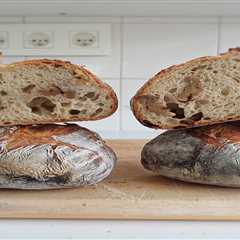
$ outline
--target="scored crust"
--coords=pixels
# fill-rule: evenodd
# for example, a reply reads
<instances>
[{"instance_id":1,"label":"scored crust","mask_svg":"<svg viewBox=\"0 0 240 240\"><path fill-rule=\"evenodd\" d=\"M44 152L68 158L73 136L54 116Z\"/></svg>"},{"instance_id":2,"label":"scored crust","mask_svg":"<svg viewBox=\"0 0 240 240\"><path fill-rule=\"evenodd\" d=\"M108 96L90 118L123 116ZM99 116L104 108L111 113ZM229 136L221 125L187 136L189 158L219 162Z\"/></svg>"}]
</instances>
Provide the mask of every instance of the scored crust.
<instances>
[{"instance_id":1,"label":"scored crust","mask_svg":"<svg viewBox=\"0 0 240 240\"><path fill-rule=\"evenodd\" d=\"M167 77L174 74L178 71L180 71L187 68L204 64L209 64L214 63L220 60L223 61L227 61L233 59L240 63L240 48L230 48L228 52L221 54L217 56L207 56L194 59L182 64L172 66L168 68L162 70L153 77L142 86L131 100L130 103L132 111L137 120L142 124L148 127L157 129L161 128L163 129L186 128L190 128L200 126L209 125L217 123L221 123L227 121L235 121L240 119L240 111L238 115L235 114L230 116L230 115L223 119L205 119L203 118L195 122L193 121L187 124L173 124L165 122L166 123L157 123L146 118L146 113L147 112L143 111L142 105L140 100L146 96L152 96L152 90L156 83L164 83Z\"/></svg>"},{"instance_id":2,"label":"scored crust","mask_svg":"<svg viewBox=\"0 0 240 240\"><path fill-rule=\"evenodd\" d=\"M240 155L239 152L240 128L239 121L235 122L225 123L189 129L181 129L173 131L167 131L146 144L143 149L141 155L141 164L147 169L163 176L188 182L193 182L197 183L233 187L240 187L239 166Z\"/></svg>"},{"instance_id":3,"label":"scored crust","mask_svg":"<svg viewBox=\"0 0 240 240\"><path fill-rule=\"evenodd\" d=\"M49 68L49 72L54 75L54 71L61 69L71 74L74 79L74 83L70 82L64 85L64 87L71 87L72 89L82 86L84 87L85 85L89 87L90 85L95 86L96 89L99 90L100 94L104 93L108 99L106 101L109 105L109 109L100 113L93 115L85 114L77 115L77 114L66 116L59 114L55 118L55 113L49 115L49 117L45 117L41 118L37 116L35 118L37 119L29 119L18 117L18 120L8 121L10 120L4 120L0 118L0 125L4 126L9 125L20 125L37 124L58 122L67 121L81 121L96 120L108 117L115 112L118 106L118 102L117 97L114 91L108 84L104 83L88 70L85 67L73 64L67 61L42 59L37 60L29 60L0 66L0 75L2 70L2 74L7 71L10 72L16 69L23 68L22 72L26 71L26 66L28 69L32 67L40 71ZM78 92L75 97L69 96L68 101L71 97L76 103L78 95ZM64 80L61 79L54 82L56 88L61 88L56 83ZM40 96L48 97L47 95L35 93L35 95ZM0 91L5 91L4 86L0 86ZM51 85L51 78L48 84ZM18 110L24 113L21 109ZM28 80L29 83L32 80ZM19 72L16 73L19 75ZM47 85L47 79L46 82Z\"/></svg>"},{"instance_id":4,"label":"scored crust","mask_svg":"<svg viewBox=\"0 0 240 240\"><path fill-rule=\"evenodd\" d=\"M68 188L96 184L109 176L116 163L116 156L112 149L106 144L98 134L87 129L73 124L62 125L50 124L51 125L18 126L4 127L0 128L0 144L1 148L0 155L0 188L31 189L47 189Z\"/></svg>"}]
</instances>

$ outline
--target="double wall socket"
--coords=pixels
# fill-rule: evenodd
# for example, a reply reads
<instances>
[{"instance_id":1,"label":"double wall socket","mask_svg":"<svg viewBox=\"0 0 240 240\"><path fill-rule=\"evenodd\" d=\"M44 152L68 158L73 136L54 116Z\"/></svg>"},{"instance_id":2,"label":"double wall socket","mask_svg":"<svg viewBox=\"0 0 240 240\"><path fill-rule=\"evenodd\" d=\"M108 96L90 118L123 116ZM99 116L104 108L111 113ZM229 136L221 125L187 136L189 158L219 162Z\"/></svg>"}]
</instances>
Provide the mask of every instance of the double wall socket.
<instances>
[{"instance_id":1,"label":"double wall socket","mask_svg":"<svg viewBox=\"0 0 240 240\"><path fill-rule=\"evenodd\" d=\"M40 56L84 55L107 55L111 53L111 24L0 24L0 50L3 49L3 55L9 55Z\"/></svg>"}]
</instances>

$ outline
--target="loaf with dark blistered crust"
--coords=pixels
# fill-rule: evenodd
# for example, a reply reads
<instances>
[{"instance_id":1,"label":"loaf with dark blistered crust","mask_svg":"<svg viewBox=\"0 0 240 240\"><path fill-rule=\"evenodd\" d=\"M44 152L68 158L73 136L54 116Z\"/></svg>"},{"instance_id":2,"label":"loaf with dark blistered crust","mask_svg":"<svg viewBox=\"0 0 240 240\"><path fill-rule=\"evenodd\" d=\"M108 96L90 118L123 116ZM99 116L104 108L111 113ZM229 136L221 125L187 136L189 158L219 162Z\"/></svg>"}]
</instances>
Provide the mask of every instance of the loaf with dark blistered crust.
<instances>
[{"instance_id":1,"label":"loaf with dark blistered crust","mask_svg":"<svg viewBox=\"0 0 240 240\"><path fill-rule=\"evenodd\" d=\"M45 189L68 188L95 184L103 180L111 173L116 161L116 155L104 142L97 134L77 125L58 125L42 125L28 126L4 127L0 128L0 188L29 189Z\"/></svg>"},{"instance_id":2,"label":"loaf with dark blistered crust","mask_svg":"<svg viewBox=\"0 0 240 240\"><path fill-rule=\"evenodd\" d=\"M145 168L161 175L164 176L184 181L223 186L240 187L240 122L233 122L231 123L226 123L190 129L184 129L165 132L145 145L142 151L142 163Z\"/></svg>"}]
</instances>

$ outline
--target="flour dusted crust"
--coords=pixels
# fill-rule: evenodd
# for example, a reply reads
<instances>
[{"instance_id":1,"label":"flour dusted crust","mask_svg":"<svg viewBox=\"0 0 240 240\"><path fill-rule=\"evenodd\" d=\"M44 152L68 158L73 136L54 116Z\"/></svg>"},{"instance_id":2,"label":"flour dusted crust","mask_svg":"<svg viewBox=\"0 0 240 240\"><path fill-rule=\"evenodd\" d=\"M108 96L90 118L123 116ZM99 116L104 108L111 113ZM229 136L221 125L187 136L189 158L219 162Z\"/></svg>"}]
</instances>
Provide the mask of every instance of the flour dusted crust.
<instances>
[{"instance_id":1,"label":"flour dusted crust","mask_svg":"<svg viewBox=\"0 0 240 240\"><path fill-rule=\"evenodd\" d=\"M111 150L97 134L87 129L72 124L64 125L49 124L49 125L22 126L6 127L0 128L0 188L29 189L44 189L67 188L96 184L106 178L111 173L116 161L115 153Z\"/></svg>"},{"instance_id":2,"label":"flour dusted crust","mask_svg":"<svg viewBox=\"0 0 240 240\"><path fill-rule=\"evenodd\" d=\"M173 66L163 70L157 74L141 87L131 101L131 108L137 120L147 127L168 129L179 128L188 128L236 120L240 120L240 99L239 95L240 87L240 48L232 48L227 53L216 56L201 57L179 65Z\"/></svg>"},{"instance_id":3,"label":"flour dusted crust","mask_svg":"<svg viewBox=\"0 0 240 240\"><path fill-rule=\"evenodd\" d=\"M239 122L233 122L229 123L226 123L189 129L181 129L172 131L168 131L160 135L145 145L142 151L142 163L145 168L158 174L163 176L188 182L192 182L204 184L215 185L227 187L240 187L240 132L240 126Z\"/></svg>"},{"instance_id":4,"label":"flour dusted crust","mask_svg":"<svg viewBox=\"0 0 240 240\"><path fill-rule=\"evenodd\" d=\"M65 61L41 59L39 60L31 60L0 66L0 126L39 124L72 121L84 121L101 119L109 116L115 112L118 106L118 101L115 93L111 87L100 80L83 66L75 65Z\"/></svg>"}]
</instances>

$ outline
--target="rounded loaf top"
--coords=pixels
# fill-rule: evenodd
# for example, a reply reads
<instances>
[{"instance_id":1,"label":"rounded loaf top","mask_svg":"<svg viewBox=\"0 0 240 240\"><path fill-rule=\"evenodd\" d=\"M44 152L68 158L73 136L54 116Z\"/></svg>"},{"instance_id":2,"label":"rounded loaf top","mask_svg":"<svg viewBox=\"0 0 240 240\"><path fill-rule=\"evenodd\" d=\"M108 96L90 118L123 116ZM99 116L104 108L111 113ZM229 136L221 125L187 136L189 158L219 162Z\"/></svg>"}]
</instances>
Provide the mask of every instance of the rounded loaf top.
<instances>
[{"instance_id":1,"label":"rounded loaf top","mask_svg":"<svg viewBox=\"0 0 240 240\"><path fill-rule=\"evenodd\" d=\"M0 188L40 189L72 187L95 184L105 178L111 173L116 161L116 157L114 153L97 134L87 129L74 124L68 125L62 125L53 124L49 125L22 126L6 127L0 128Z\"/></svg>"},{"instance_id":2,"label":"rounded loaf top","mask_svg":"<svg viewBox=\"0 0 240 240\"><path fill-rule=\"evenodd\" d=\"M237 121L233 123L226 123L190 129L184 129L166 132L151 141L144 146L142 153L142 163L145 168L164 176L189 182L194 182L215 185L236 187L240 187L240 125Z\"/></svg>"}]
</instances>

